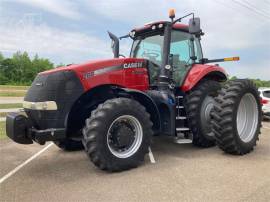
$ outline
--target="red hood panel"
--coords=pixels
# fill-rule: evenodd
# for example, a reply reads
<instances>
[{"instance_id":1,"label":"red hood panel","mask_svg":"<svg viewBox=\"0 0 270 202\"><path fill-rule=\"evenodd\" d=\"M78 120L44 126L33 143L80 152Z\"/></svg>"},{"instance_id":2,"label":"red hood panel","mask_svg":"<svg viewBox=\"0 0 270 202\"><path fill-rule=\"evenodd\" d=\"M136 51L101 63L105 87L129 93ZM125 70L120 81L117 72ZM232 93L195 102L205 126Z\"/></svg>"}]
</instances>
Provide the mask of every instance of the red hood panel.
<instances>
[{"instance_id":1,"label":"red hood panel","mask_svg":"<svg viewBox=\"0 0 270 202\"><path fill-rule=\"evenodd\" d=\"M92 88L103 85L115 85L120 86L126 88L130 88L140 90L144 90L142 91L148 90L149 86L149 80L146 65L145 59L131 58L114 58L116 59L98 60L89 61L85 63L77 65L72 65L64 67L61 67L51 70L40 73L41 74L49 74L61 71L74 71L80 80L86 92L87 91Z\"/></svg>"},{"instance_id":2,"label":"red hood panel","mask_svg":"<svg viewBox=\"0 0 270 202\"><path fill-rule=\"evenodd\" d=\"M144 59L130 58L113 58L115 59L97 60L93 60L86 62L82 64L77 64L61 67L39 73L42 74L47 74L57 72L59 71L72 70L76 72L87 72L92 71L103 68L113 66L120 65L125 63L140 62L144 61Z\"/></svg>"}]
</instances>

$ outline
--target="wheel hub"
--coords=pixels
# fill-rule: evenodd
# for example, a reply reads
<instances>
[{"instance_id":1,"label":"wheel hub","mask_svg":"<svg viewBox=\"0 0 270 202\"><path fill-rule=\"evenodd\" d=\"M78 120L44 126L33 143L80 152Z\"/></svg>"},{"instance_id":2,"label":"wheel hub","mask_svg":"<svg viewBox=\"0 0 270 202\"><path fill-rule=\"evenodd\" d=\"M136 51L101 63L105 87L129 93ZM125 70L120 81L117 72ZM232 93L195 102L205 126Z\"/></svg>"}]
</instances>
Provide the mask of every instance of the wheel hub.
<instances>
[{"instance_id":1,"label":"wheel hub","mask_svg":"<svg viewBox=\"0 0 270 202\"><path fill-rule=\"evenodd\" d=\"M247 93L247 94L243 96L239 104L237 114L237 129L240 139L244 142L249 142L253 138L256 133L258 122L258 111L256 99L254 97L251 93Z\"/></svg>"},{"instance_id":2,"label":"wheel hub","mask_svg":"<svg viewBox=\"0 0 270 202\"><path fill-rule=\"evenodd\" d=\"M114 120L111 125L108 131L107 136L107 143L108 147L112 154L119 158L127 158L133 155L139 148L141 144L143 135L142 127L138 119L133 116L127 115L123 115Z\"/></svg>"},{"instance_id":3,"label":"wheel hub","mask_svg":"<svg viewBox=\"0 0 270 202\"><path fill-rule=\"evenodd\" d=\"M211 112L214 106L215 101L213 97L208 95L207 95L204 100L202 104L200 114L201 124L204 131L205 137L208 138L213 138L214 134L212 131L211 122Z\"/></svg>"},{"instance_id":4,"label":"wheel hub","mask_svg":"<svg viewBox=\"0 0 270 202\"><path fill-rule=\"evenodd\" d=\"M134 132L127 123L123 122L122 122L114 126L113 127L111 133L111 138L117 147L118 146L120 148L124 148L130 146L134 140L135 133Z\"/></svg>"}]
</instances>

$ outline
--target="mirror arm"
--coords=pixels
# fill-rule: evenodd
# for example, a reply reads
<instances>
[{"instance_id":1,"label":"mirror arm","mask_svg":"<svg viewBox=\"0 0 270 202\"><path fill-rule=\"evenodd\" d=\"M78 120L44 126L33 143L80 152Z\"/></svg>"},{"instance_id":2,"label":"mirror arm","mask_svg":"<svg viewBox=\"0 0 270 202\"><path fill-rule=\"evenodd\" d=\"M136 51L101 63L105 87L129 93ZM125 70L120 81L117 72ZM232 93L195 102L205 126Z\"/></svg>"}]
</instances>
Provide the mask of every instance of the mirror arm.
<instances>
[{"instance_id":1,"label":"mirror arm","mask_svg":"<svg viewBox=\"0 0 270 202\"><path fill-rule=\"evenodd\" d=\"M128 34L120 37L119 38L121 41L122 39L130 37L130 35Z\"/></svg>"},{"instance_id":2,"label":"mirror arm","mask_svg":"<svg viewBox=\"0 0 270 202\"><path fill-rule=\"evenodd\" d=\"M178 22L181 22L181 20L191 15L193 16L193 20L194 18L194 13L190 13L184 16L179 18L172 22L172 24L174 24Z\"/></svg>"}]
</instances>

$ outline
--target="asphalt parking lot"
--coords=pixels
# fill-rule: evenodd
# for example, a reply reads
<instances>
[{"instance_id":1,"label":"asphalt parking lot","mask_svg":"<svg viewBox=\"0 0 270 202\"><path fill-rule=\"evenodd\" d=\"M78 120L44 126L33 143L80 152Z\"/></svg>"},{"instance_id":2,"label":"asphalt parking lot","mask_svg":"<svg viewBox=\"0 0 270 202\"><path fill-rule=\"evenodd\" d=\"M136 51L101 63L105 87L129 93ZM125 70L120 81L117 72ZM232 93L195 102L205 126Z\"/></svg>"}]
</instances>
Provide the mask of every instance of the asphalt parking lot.
<instances>
[{"instance_id":1,"label":"asphalt parking lot","mask_svg":"<svg viewBox=\"0 0 270 202\"><path fill-rule=\"evenodd\" d=\"M252 153L244 156L234 156L225 154L216 147L208 149L199 149L189 144L183 145L176 144L167 139L156 137L152 148L156 163L151 163L147 155L144 164L135 169L119 173L107 173L99 170L92 165L83 151L71 152L64 152L53 145L0 184L0 201L270 201L270 122L264 122L260 139L256 148ZM46 146L40 146L36 144L28 146L16 144L8 140L1 140L0 145L0 179L4 176Z\"/></svg>"}]
</instances>

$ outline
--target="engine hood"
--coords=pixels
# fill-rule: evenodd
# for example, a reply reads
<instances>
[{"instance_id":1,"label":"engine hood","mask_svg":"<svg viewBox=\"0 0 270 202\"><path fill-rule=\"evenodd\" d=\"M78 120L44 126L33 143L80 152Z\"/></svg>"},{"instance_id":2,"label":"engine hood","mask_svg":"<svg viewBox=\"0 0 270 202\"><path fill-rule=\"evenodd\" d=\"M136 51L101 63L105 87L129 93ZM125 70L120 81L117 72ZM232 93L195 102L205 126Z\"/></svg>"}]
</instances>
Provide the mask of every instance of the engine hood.
<instances>
[{"instance_id":1,"label":"engine hood","mask_svg":"<svg viewBox=\"0 0 270 202\"><path fill-rule=\"evenodd\" d=\"M137 63L146 61L145 59L131 58L112 58L114 59L98 60L93 60L86 62L82 64L74 64L62 67L60 67L50 70L39 73L40 74L48 74L61 71L69 71L69 70L77 72L81 72L81 73L85 72L89 72L105 68L106 67L121 66L122 64L123 68L130 68L140 64Z\"/></svg>"},{"instance_id":2,"label":"engine hood","mask_svg":"<svg viewBox=\"0 0 270 202\"><path fill-rule=\"evenodd\" d=\"M85 63L77 65L70 65L65 67L61 67L40 73L39 75L52 75L63 72L71 72L75 73L81 82L83 86L85 91L100 85L116 85L124 87L137 89L142 90L148 89L148 85L149 81L147 71L147 65L148 63L146 59L132 58L115 58L113 59L101 60L97 60L89 61Z\"/></svg>"}]
</instances>

